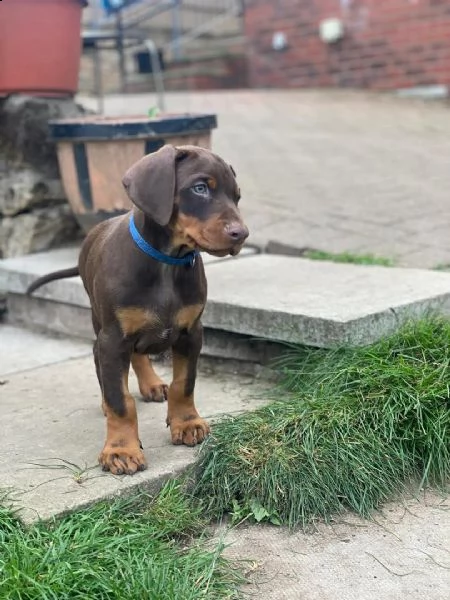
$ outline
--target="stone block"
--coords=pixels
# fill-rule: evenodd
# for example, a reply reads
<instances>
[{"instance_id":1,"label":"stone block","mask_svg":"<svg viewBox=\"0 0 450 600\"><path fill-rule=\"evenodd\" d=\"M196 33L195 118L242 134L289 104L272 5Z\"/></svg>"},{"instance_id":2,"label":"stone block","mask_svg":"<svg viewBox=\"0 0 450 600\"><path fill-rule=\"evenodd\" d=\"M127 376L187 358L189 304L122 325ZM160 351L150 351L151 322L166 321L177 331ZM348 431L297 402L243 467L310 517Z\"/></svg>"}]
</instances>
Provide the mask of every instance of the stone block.
<instances>
[{"instance_id":1,"label":"stone block","mask_svg":"<svg viewBox=\"0 0 450 600\"><path fill-rule=\"evenodd\" d=\"M67 202L60 177L55 143L50 139L48 123L49 119L74 117L85 114L87 110L70 99L54 99L14 95L0 100L0 258L21 255L46 249L74 239L79 235L79 228Z\"/></svg>"}]
</instances>

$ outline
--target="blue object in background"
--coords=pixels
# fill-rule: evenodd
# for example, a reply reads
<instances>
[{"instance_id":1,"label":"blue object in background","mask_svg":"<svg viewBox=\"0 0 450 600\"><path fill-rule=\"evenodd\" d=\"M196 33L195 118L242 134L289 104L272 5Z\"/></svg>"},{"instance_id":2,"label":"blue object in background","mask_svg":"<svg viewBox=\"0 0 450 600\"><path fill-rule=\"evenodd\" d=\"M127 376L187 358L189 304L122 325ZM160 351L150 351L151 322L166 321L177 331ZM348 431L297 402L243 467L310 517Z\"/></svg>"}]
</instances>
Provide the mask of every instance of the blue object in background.
<instances>
[{"instance_id":1,"label":"blue object in background","mask_svg":"<svg viewBox=\"0 0 450 600\"><path fill-rule=\"evenodd\" d=\"M102 0L102 4L105 11L108 15L118 12L124 8L132 4L139 2L141 0Z\"/></svg>"}]
</instances>

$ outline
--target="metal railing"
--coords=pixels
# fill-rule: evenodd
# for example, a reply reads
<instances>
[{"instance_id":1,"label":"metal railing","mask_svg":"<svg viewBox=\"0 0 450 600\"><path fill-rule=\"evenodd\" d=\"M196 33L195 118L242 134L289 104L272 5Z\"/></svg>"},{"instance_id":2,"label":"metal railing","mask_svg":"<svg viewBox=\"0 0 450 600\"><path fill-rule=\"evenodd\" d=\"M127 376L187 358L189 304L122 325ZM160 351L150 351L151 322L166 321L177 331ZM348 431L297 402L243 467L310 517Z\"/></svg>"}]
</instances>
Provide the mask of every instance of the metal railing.
<instances>
[{"instance_id":1,"label":"metal railing","mask_svg":"<svg viewBox=\"0 0 450 600\"><path fill-rule=\"evenodd\" d=\"M164 78L160 65L157 45L153 37L152 28L157 31L162 19L167 24L166 36L170 40L158 44L168 60L181 58L186 47L194 41L221 28L228 21L242 15L244 10L244 0L143 0L124 8L121 12L111 16L101 15L98 10L92 13L95 19L87 27L85 33L89 38L89 30L95 29L98 33L98 40L107 39L114 42L119 58L119 67L122 88L126 88L127 73L126 57L130 51L135 52L143 46L149 51L152 76L160 110L164 110ZM106 65L100 62L100 55L96 46L95 66L96 92L99 99L99 105L103 106L103 92L101 80L117 70L117 66L112 64ZM130 44L125 43L132 40Z\"/></svg>"},{"instance_id":2,"label":"metal railing","mask_svg":"<svg viewBox=\"0 0 450 600\"><path fill-rule=\"evenodd\" d=\"M173 58L180 58L182 53L182 48L203 35L217 29L222 24L231 18L235 18L242 15L243 11L243 0L216 0L212 2L207 0L196 0L194 5L192 2L179 3L177 7L173 9L174 13L180 12L182 8L185 10L196 10L195 17L194 26L185 26L183 22L182 15L176 19L176 26L173 30L172 40L164 45L163 49L170 54L173 53Z\"/></svg>"}]
</instances>

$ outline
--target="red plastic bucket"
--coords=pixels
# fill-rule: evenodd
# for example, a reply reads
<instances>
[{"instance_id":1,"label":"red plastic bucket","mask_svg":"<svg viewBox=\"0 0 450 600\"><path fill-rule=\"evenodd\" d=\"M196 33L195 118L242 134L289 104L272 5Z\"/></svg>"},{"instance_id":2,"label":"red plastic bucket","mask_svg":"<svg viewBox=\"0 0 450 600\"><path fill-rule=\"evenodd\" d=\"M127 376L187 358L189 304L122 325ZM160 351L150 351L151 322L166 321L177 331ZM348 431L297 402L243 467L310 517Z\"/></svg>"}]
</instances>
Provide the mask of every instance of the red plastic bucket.
<instances>
[{"instance_id":1,"label":"red plastic bucket","mask_svg":"<svg viewBox=\"0 0 450 600\"><path fill-rule=\"evenodd\" d=\"M0 95L19 93L52 97L70 95L77 92L81 50L81 19L82 9L87 3L83 0L3 0L0 4Z\"/></svg>"}]
</instances>

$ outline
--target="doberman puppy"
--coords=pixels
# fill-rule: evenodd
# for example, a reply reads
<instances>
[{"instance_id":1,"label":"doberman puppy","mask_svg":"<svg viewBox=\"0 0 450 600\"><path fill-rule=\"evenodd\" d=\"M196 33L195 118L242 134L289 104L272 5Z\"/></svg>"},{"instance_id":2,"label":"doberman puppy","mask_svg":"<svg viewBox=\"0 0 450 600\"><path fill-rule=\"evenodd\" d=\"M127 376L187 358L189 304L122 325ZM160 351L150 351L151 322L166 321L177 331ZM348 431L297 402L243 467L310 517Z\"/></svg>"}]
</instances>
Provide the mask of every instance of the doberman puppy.
<instances>
[{"instance_id":1,"label":"doberman puppy","mask_svg":"<svg viewBox=\"0 0 450 600\"><path fill-rule=\"evenodd\" d=\"M170 428L173 444L194 445L203 441L209 432L208 424L199 415L193 402L197 363L202 344L202 327L200 319L206 302L207 288L203 264L199 252L204 251L215 256L237 255L249 233L238 211L240 192L232 167L211 151L197 147L166 145L155 153L145 156L130 168L123 178L123 184L135 207L128 213L100 223L87 235L80 252L78 267L46 275L33 283L28 290L29 294L43 284L56 279L80 275L90 299L93 325L96 336L93 350L97 375L103 396L102 405L107 421L106 443L98 458L103 470L116 474L132 474L147 467L139 437L135 402L128 389L128 372L131 364L137 376L141 393L145 401L168 401L167 424ZM172 348L173 380L169 387L156 375L148 355L160 353Z\"/></svg>"}]
</instances>

